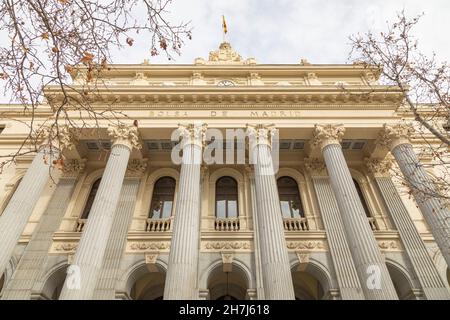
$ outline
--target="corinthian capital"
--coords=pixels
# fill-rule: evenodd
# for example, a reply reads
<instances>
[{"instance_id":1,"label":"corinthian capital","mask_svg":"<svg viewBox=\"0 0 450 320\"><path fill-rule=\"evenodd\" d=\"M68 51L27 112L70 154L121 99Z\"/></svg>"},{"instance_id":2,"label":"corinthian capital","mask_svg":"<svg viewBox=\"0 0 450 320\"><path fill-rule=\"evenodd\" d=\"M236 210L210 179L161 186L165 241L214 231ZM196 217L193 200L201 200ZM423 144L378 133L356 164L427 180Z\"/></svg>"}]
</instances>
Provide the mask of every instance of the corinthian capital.
<instances>
[{"instance_id":1,"label":"corinthian capital","mask_svg":"<svg viewBox=\"0 0 450 320\"><path fill-rule=\"evenodd\" d=\"M206 139L207 124L195 124L183 125L179 124L177 131L180 137L182 137L182 146L193 144L202 147L204 146Z\"/></svg>"},{"instance_id":2,"label":"corinthian capital","mask_svg":"<svg viewBox=\"0 0 450 320\"><path fill-rule=\"evenodd\" d=\"M345 128L341 125L334 125L330 124L328 125L315 125L313 133L313 138L311 142L311 147L320 147L321 150L326 146L332 144L340 144L345 132Z\"/></svg>"},{"instance_id":3,"label":"corinthian capital","mask_svg":"<svg viewBox=\"0 0 450 320\"><path fill-rule=\"evenodd\" d=\"M414 127L409 123L398 123L400 124L389 125L385 124L382 131L380 133L377 140L377 144L386 147L391 150L392 150L399 145L404 144L410 143L410 139L414 132Z\"/></svg>"},{"instance_id":4,"label":"corinthian capital","mask_svg":"<svg viewBox=\"0 0 450 320\"><path fill-rule=\"evenodd\" d=\"M141 149L142 147L139 141L139 134L138 130L136 126L131 126L123 124L119 124L117 125L110 125L108 128L108 133L113 139L113 145L117 144L121 144L127 146L131 150L134 148Z\"/></svg>"},{"instance_id":5,"label":"corinthian capital","mask_svg":"<svg viewBox=\"0 0 450 320\"><path fill-rule=\"evenodd\" d=\"M383 159L365 158L365 164L368 170L375 176L385 176L389 175L389 172L392 167L393 163L392 160L387 158Z\"/></svg>"},{"instance_id":6,"label":"corinthian capital","mask_svg":"<svg viewBox=\"0 0 450 320\"><path fill-rule=\"evenodd\" d=\"M56 122L52 125L44 125L40 127L38 131L32 134L32 139L42 146L50 144L56 147L61 151L65 149L70 150L74 148L77 138L75 132L65 125L58 125Z\"/></svg>"},{"instance_id":7,"label":"corinthian capital","mask_svg":"<svg viewBox=\"0 0 450 320\"><path fill-rule=\"evenodd\" d=\"M259 124L257 125L247 125L246 131L250 141L251 148L257 145L263 144L272 147L273 140L274 136L279 132L273 125L267 125Z\"/></svg>"}]
</instances>

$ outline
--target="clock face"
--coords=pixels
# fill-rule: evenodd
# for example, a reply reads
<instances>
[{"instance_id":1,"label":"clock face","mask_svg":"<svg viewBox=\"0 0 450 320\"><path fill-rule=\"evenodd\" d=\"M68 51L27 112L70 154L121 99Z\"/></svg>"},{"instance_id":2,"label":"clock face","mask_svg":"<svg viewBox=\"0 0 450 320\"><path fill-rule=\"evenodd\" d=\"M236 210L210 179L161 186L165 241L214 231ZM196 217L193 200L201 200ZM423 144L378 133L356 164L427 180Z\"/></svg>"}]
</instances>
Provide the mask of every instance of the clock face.
<instances>
[{"instance_id":1,"label":"clock face","mask_svg":"<svg viewBox=\"0 0 450 320\"><path fill-rule=\"evenodd\" d=\"M221 86L233 86L235 85L234 82L233 82L229 80L223 80L217 83L219 84L216 85Z\"/></svg>"}]
</instances>

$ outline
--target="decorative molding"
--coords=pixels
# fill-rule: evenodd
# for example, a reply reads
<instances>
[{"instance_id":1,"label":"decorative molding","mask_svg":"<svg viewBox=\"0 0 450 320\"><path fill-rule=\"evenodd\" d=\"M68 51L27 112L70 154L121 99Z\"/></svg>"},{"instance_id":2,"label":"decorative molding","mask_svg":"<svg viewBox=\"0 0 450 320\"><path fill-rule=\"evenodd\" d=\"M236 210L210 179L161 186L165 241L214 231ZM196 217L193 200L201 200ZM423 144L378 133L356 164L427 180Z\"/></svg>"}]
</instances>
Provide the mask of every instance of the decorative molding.
<instances>
[{"instance_id":1,"label":"decorative molding","mask_svg":"<svg viewBox=\"0 0 450 320\"><path fill-rule=\"evenodd\" d=\"M127 146L131 150L134 148L139 149L143 148L139 141L139 134L137 126L131 126L123 124L119 124L117 125L110 125L107 130L109 135L113 138L113 145L117 144L121 144Z\"/></svg>"},{"instance_id":2,"label":"decorative molding","mask_svg":"<svg viewBox=\"0 0 450 320\"><path fill-rule=\"evenodd\" d=\"M378 245L380 249L387 251L396 251L401 250L401 246L400 246L399 242L395 241L378 241Z\"/></svg>"},{"instance_id":3,"label":"decorative molding","mask_svg":"<svg viewBox=\"0 0 450 320\"><path fill-rule=\"evenodd\" d=\"M156 263L159 253L158 251L153 251L155 252L149 252L145 254L145 262L149 271L152 272L157 272L159 271L157 266Z\"/></svg>"},{"instance_id":4,"label":"decorative molding","mask_svg":"<svg viewBox=\"0 0 450 320\"><path fill-rule=\"evenodd\" d=\"M148 161L148 159L131 159L128 164L127 166L126 177L140 177L145 171L147 167Z\"/></svg>"},{"instance_id":5,"label":"decorative molding","mask_svg":"<svg viewBox=\"0 0 450 320\"><path fill-rule=\"evenodd\" d=\"M222 64L231 65L235 64L242 65L246 65L244 64L251 65L256 64L255 58L249 58L245 60L234 50L228 42L224 42L220 44L220 45L218 50L212 51L209 53L209 57L207 62L200 58L195 59L195 64Z\"/></svg>"},{"instance_id":6,"label":"decorative molding","mask_svg":"<svg viewBox=\"0 0 450 320\"><path fill-rule=\"evenodd\" d=\"M387 158L383 159L365 158L364 161L367 168L374 176L388 176L391 169L393 165L393 161L392 160Z\"/></svg>"},{"instance_id":7,"label":"decorative molding","mask_svg":"<svg viewBox=\"0 0 450 320\"><path fill-rule=\"evenodd\" d=\"M324 241L287 241L286 245L289 250L304 250L319 251L323 251L328 250Z\"/></svg>"},{"instance_id":8,"label":"decorative molding","mask_svg":"<svg viewBox=\"0 0 450 320\"><path fill-rule=\"evenodd\" d=\"M78 243L58 243L60 244L55 244L53 248L55 252L75 252L78 246Z\"/></svg>"},{"instance_id":9,"label":"decorative molding","mask_svg":"<svg viewBox=\"0 0 450 320\"><path fill-rule=\"evenodd\" d=\"M245 251L251 250L251 242L249 241L210 241L206 242L203 242L203 249L212 251L233 250L240 250L238 251L247 250Z\"/></svg>"},{"instance_id":10,"label":"decorative molding","mask_svg":"<svg viewBox=\"0 0 450 320\"><path fill-rule=\"evenodd\" d=\"M324 161L317 158L304 158L304 160L305 168L309 171L312 176L328 176L328 175Z\"/></svg>"},{"instance_id":11,"label":"decorative molding","mask_svg":"<svg viewBox=\"0 0 450 320\"><path fill-rule=\"evenodd\" d=\"M223 265L223 272L232 272L232 265L234 257L234 253L232 252L221 252L222 259Z\"/></svg>"},{"instance_id":12,"label":"decorative molding","mask_svg":"<svg viewBox=\"0 0 450 320\"><path fill-rule=\"evenodd\" d=\"M383 130L380 132L376 143L381 146L388 148L390 150L392 150L399 145L406 144L410 143L410 140L415 131L413 125L410 123L401 123L397 124L391 125L386 124L383 126Z\"/></svg>"},{"instance_id":13,"label":"decorative molding","mask_svg":"<svg viewBox=\"0 0 450 320\"><path fill-rule=\"evenodd\" d=\"M128 243L128 252L133 252L152 251L159 251L157 252L164 251L168 251L170 248L170 241L161 241L157 242L134 242Z\"/></svg>"},{"instance_id":14,"label":"decorative molding","mask_svg":"<svg viewBox=\"0 0 450 320\"><path fill-rule=\"evenodd\" d=\"M330 124L328 125L315 125L313 133L313 138L310 143L312 147L317 148L315 147L320 147L321 151L325 146L332 144L340 144L345 133L345 128L341 125L334 125Z\"/></svg>"},{"instance_id":15,"label":"decorative molding","mask_svg":"<svg viewBox=\"0 0 450 320\"><path fill-rule=\"evenodd\" d=\"M81 173L84 171L86 164L86 159L78 160L80 159L69 159L64 161L64 164L62 170L63 174L62 177L69 178L75 178Z\"/></svg>"},{"instance_id":16,"label":"decorative molding","mask_svg":"<svg viewBox=\"0 0 450 320\"><path fill-rule=\"evenodd\" d=\"M299 263L299 267L298 265L297 271L304 271L310 260L310 252L306 251L297 251L296 253Z\"/></svg>"}]
</instances>

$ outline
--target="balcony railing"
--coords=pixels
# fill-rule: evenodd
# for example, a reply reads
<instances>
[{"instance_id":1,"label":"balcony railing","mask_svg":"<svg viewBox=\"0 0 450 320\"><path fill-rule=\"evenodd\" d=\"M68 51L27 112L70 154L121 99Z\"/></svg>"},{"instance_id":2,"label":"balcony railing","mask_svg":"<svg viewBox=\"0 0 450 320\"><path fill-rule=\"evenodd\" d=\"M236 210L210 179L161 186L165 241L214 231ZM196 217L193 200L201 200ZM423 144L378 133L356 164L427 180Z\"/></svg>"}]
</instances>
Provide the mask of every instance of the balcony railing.
<instances>
[{"instance_id":1,"label":"balcony railing","mask_svg":"<svg viewBox=\"0 0 450 320\"><path fill-rule=\"evenodd\" d=\"M172 217L164 219L154 219L148 218L146 222L146 231L149 232L164 232L169 231L171 230L172 222Z\"/></svg>"},{"instance_id":2,"label":"balcony railing","mask_svg":"<svg viewBox=\"0 0 450 320\"><path fill-rule=\"evenodd\" d=\"M76 228L76 232L82 232L87 221L87 219L78 219L77 222Z\"/></svg>"},{"instance_id":3,"label":"balcony railing","mask_svg":"<svg viewBox=\"0 0 450 320\"><path fill-rule=\"evenodd\" d=\"M287 231L308 231L309 229L308 223L306 218L283 218L284 229Z\"/></svg>"},{"instance_id":4,"label":"balcony railing","mask_svg":"<svg viewBox=\"0 0 450 320\"><path fill-rule=\"evenodd\" d=\"M240 223L239 218L221 218L215 220L215 230L218 231L239 231L240 229Z\"/></svg>"},{"instance_id":5,"label":"balcony railing","mask_svg":"<svg viewBox=\"0 0 450 320\"><path fill-rule=\"evenodd\" d=\"M372 230L375 231L379 230L378 229L375 218L371 217L368 217L368 220Z\"/></svg>"}]
</instances>

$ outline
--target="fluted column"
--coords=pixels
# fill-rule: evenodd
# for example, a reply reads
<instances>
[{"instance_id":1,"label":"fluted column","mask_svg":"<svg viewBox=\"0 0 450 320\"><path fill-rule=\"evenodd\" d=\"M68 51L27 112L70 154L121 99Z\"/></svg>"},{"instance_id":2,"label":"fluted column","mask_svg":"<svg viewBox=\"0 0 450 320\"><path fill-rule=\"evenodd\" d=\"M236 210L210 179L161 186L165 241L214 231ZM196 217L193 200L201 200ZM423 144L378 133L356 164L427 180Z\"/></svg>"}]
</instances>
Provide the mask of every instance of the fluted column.
<instances>
[{"instance_id":1,"label":"fluted column","mask_svg":"<svg viewBox=\"0 0 450 320\"><path fill-rule=\"evenodd\" d=\"M409 184L417 204L430 228L435 240L443 255L448 267L450 267L450 210L446 204L440 201L436 187L415 153L412 145L410 141L410 136L414 133L414 129L411 125L400 124L391 126L385 125L377 142L389 148L394 156L403 175Z\"/></svg>"},{"instance_id":2,"label":"fluted column","mask_svg":"<svg viewBox=\"0 0 450 320\"><path fill-rule=\"evenodd\" d=\"M347 239L338 205L332 189L325 165L320 159L308 159L305 159L305 166L311 175L319 206L327 237L327 240L332 262L334 267L341 297L344 300L363 300L364 296L361 284L355 266Z\"/></svg>"},{"instance_id":3,"label":"fluted column","mask_svg":"<svg viewBox=\"0 0 450 320\"><path fill-rule=\"evenodd\" d=\"M255 127L248 126L247 131L249 138L250 150L252 158L251 161L254 165L254 174L257 204L258 235L261 253L262 270L265 298L269 300L291 300L295 299L292 277L288 255L284 231L281 211L271 151L272 137L276 133L276 129L259 125Z\"/></svg>"},{"instance_id":4,"label":"fluted column","mask_svg":"<svg viewBox=\"0 0 450 320\"><path fill-rule=\"evenodd\" d=\"M401 241L424 292L425 297L430 300L434 300L441 299L446 300L450 299L450 294L438 272L436 267L412 219L404 205L398 193L397 189L389 176L389 172L392 162L387 159L382 160L378 159L366 159L366 166L372 174L378 188L395 226L399 233Z\"/></svg>"},{"instance_id":5,"label":"fluted column","mask_svg":"<svg viewBox=\"0 0 450 320\"><path fill-rule=\"evenodd\" d=\"M72 147L72 143L64 137L69 137L68 128L59 128L59 136L57 137L54 129L49 127L44 127L40 132L39 139L45 139L46 143L42 145L39 151L36 155L27 171L0 217L0 275L3 273L13 253L15 247L41 194L49 179L54 162L60 157L60 150Z\"/></svg>"},{"instance_id":6,"label":"fluted column","mask_svg":"<svg viewBox=\"0 0 450 320\"><path fill-rule=\"evenodd\" d=\"M180 126L178 130L182 138L182 147L183 152L180 175L179 187L174 217L174 224L169 256L169 260L164 292L164 300L173 300L198 299L198 291L197 287L200 225L200 187L202 154L202 150L206 132L206 125L191 125L187 126Z\"/></svg>"},{"instance_id":7,"label":"fluted column","mask_svg":"<svg viewBox=\"0 0 450 320\"><path fill-rule=\"evenodd\" d=\"M257 297L260 301L265 299L264 288L261 266L261 255L262 253L260 247L258 220L256 192L254 173L251 166L246 167L247 174L250 184L251 210L252 214L254 237L254 249L255 269L256 287L257 293Z\"/></svg>"},{"instance_id":8,"label":"fluted column","mask_svg":"<svg viewBox=\"0 0 450 320\"><path fill-rule=\"evenodd\" d=\"M379 299L398 299L396 292L375 238L367 220L367 217L353 182L350 172L343 154L340 142L344 134L345 130L342 126L336 126L330 125L322 126L316 125L312 142L312 147L319 147L322 151L331 183L338 205L355 265L364 293L365 297L372 300Z\"/></svg>"},{"instance_id":9,"label":"fluted column","mask_svg":"<svg viewBox=\"0 0 450 320\"><path fill-rule=\"evenodd\" d=\"M36 282L40 280L43 275L48 258L48 252L51 246L54 234L58 229L69 202L77 180L80 171L84 169L84 164L76 159L66 160L63 170L63 173L50 200L47 208L43 214L20 260L8 285L3 294L2 299L7 300L30 300L32 289Z\"/></svg>"},{"instance_id":10,"label":"fluted column","mask_svg":"<svg viewBox=\"0 0 450 320\"><path fill-rule=\"evenodd\" d=\"M106 248L118 202L131 150L134 148L141 148L138 139L138 135L137 128L133 126L120 125L118 126L110 126L107 131L114 139L109 158L97 193L92 206L87 223L83 232L75 254L74 259L67 276L60 297L61 300L88 300L93 298L94 291L103 261ZM74 281L72 277L77 277L79 281Z\"/></svg>"}]
</instances>

